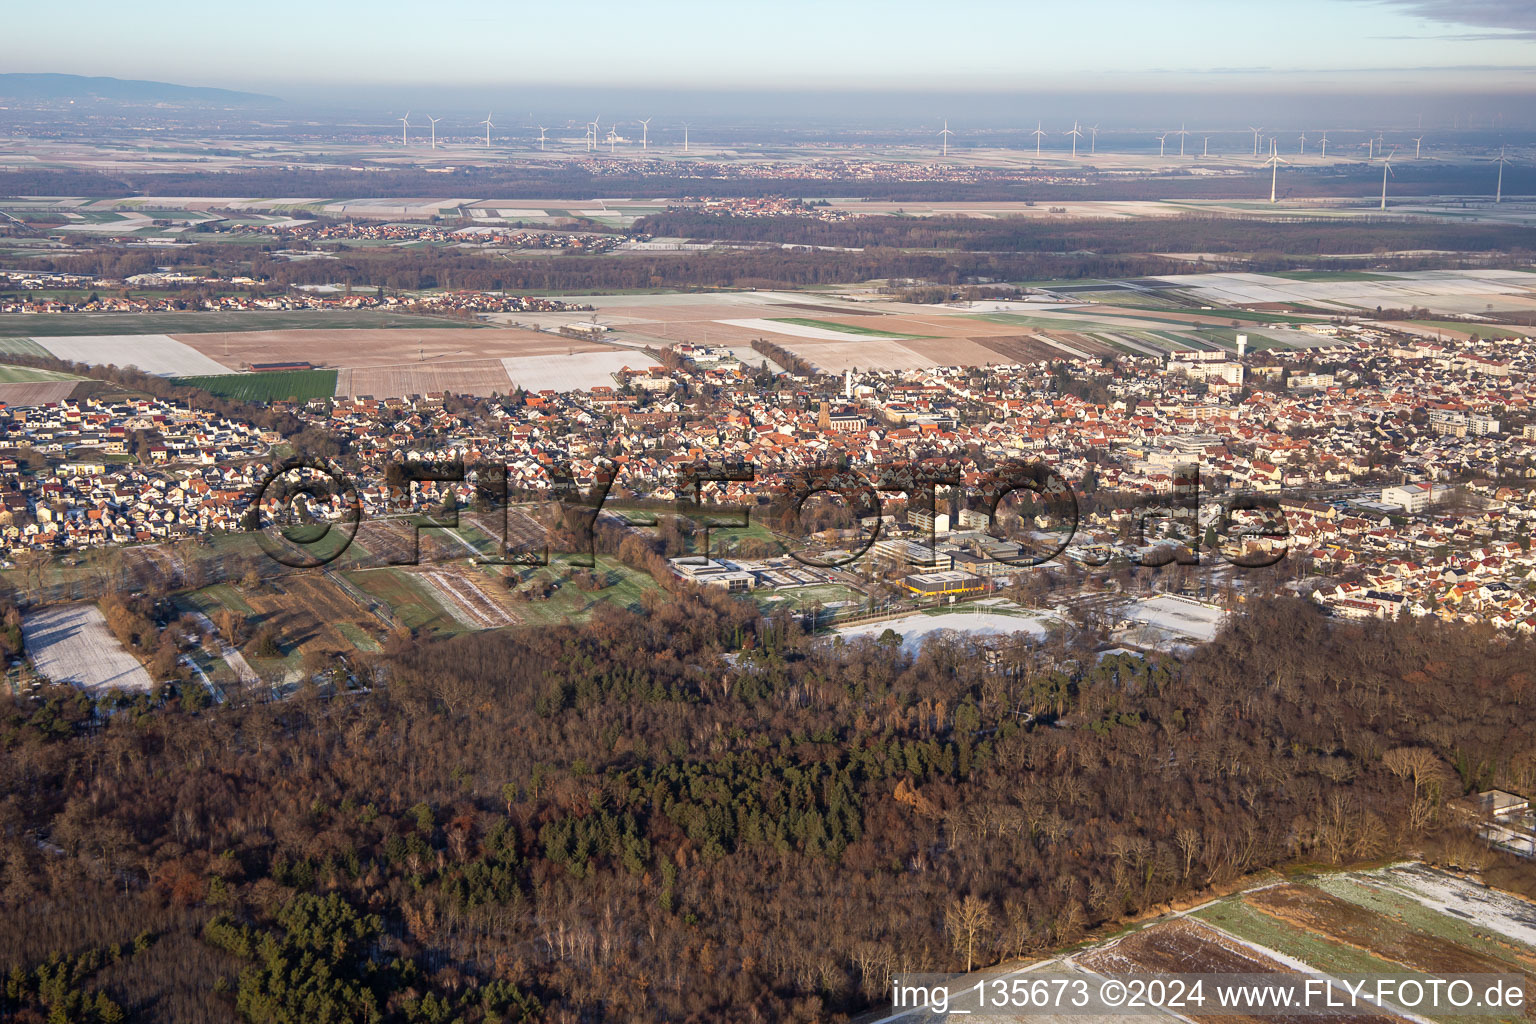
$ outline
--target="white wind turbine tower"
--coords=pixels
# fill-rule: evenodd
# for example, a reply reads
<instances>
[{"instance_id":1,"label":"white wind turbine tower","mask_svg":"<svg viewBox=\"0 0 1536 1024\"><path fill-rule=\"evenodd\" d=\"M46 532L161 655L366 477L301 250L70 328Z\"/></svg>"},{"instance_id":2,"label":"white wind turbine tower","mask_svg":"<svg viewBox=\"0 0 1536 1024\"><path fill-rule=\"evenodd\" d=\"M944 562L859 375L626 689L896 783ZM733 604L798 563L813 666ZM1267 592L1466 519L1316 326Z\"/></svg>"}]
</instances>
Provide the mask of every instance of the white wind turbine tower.
<instances>
[{"instance_id":1,"label":"white wind turbine tower","mask_svg":"<svg viewBox=\"0 0 1536 1024\"><path fill-rule=\"evenodd\" d=\"M1189 133L1185 130L1185 125L1181 123L1181 128L1175 134L1180 135L1180 152L1179 154L1182 159L1185 155L1185 138Z\"/></svg>"},{"instance_id":2,"label":"white wind turbine tower","mask_svg":"<svg viewBox=\"0 0 1536 1024\"><path fill-rule=\"evenodd\" d=\"M434 118L428 115L428 119L431 124L431 128L432 132L431 137L431 148L435 150L435 125L442 118Z\"/></svg>"},{"instance_id":3,"label":"white wind turbine tower","mask_svg":"<svg viewBox=\"0 0 1536 1024\"><path fill-rule=\"evenodd\" d=\"M1208 157L1208 150L1209 136L1207 135L1203 137L1203 147L1202 158Z\"/></svg>"},{"instance_id":4,"label":"white wind turbine tower","mask_svg":"<svg viewBox=\"0 0 1536 1024\"><path fill-rule=\"evenodd\" d=\"M1502 174L1504 166L1506 162L1505 147L1501 147L1500 156L1498 160L1498 174L1496 190L1495 203L1498 204L1502 202Z\"/></svg>"},{"instance_id":5,"label":"white wind turbine tower","mask_svg":"<svg viewBox=\"0 0 1536 1024\"><path fill-rule=\"evenodd\" d=\"M1289 163L1282 160L1279 156L1276 142L1272 139L1271 152L1271 156L1267 162L1272 166L1272 178L1270 202L1273 204L1277 202L1277 180L1278 166L1282 163Z\"/></svg>"},{"instance_id":6,"label":"white wind turbine tower","mask_svg":"<svg viewBox=\"0 0 1536 1024\"><path fill-rule=\"evenodd\" d=\"M1258 151L1258 139L1259 133L1262 129L1262 126L1250 126L1250 131L1252 131L1254 137L1253 146L1253 155L1256 159Z\"/></svg>"},{"instance_id":7,"label":"white wind turbine tower","mask_svg":"<svg viewBox=\"0 0 1536 1024\"><path fill-rule=\"evenodd\" d=\"M647 118L639 121L642 126L642 149L648 151L648 126L651 119Z\"/></svg>"},{"instance_id":8,"label":"white wind turbine tower","mask_svg":"<svg viewBox=\"0 0 1536 1024\"><path fill-rule=\"evenodd\" d=\"M1089 130L1091 137L1091 154L1096 154L1096 136L1098 128L1097 124L1089 128Z\"/></svg>"},{"instance_id":9,"label":"white wind turbine tower","mask_svg":"<svg viewBox=\"0 0 1536 1024\"><path fill-rule=\"evenodd\" d=\"M1375 140L1383 150L1385 149L1384 140L1384 133L1379 132ZM1396 146L1394 150L1395 153Z\"/></svg>"},{"instance_id":10,"label":"white wind turbine tower","mask_svg":"<svg viewBox=\"0 0 1536 1024\"><path fill-rule=\"evenodd\" d=\"M947 153L949 138L953 133L947 128L947 118L944 122L942 130L939 134L942 139L942 157L947 158Z\"/></svg>"},{"instance_id":11,"label":"white wind turbine tower","mask_svg":"<svg viewBox=\"0 0 1536 1024\"><path fill-rule=\"evenodd\" d=\"M681 123L684 133L684 140L683 153L689 153L689 136L688 131L690 124L686 122Z\"/></svg>"},{"instance_id":12,"label":"white wind turbine tower","mask_svg":"<svg viewBox=\"0 0 1536 1024\"><path fill-rule=\"evenodd\" d=\"M1305 156L1305 144L1307 140L1304 132L1299 136L1300 144L1299 156Z\"/></svg>"},{"instance_id":13,"label":"white wind turbine tower","mask_svg":"<svg viewBox=\"0 0 1536 1024\"><path fill-rule=\"evenodd\" d=\"M402 123L402 147L408 146L407 133L409 110L406 115L399 119Z\"/></svg>"},{"instance_id":14,"label":"white wind turbine tower","mask_svg":"<svg viewBox=\"0 0 1536 1024\"><path fill-rule=\"evenodd\" d=\"M1047 133L1043 132L1040 122L1037 121L1037 129L1032 133L1036 139L1037 150L1036 154L1038 159L1041 152L1040 148L1041 144L1041 140Z\"/></svg>"},{"instance_id":15,"label":"white wind turbine tower","mask_svg":"<svg viewBox=\"0 0 1536 1024\"><path fill-rule=\"evenodd\" d=\"M1395 154L1396 150L1394 149L1393 153L1388 155L1384 160L1381 198L1380 203L1380 209L1385 210L1387 207L1387 179L1389 174L1395 177L1395 172L1391 171L1390 164L1391 156Z\"/></svg>"},{"instance_id":16,"label":"white wind turbine tower","mask_svg":"<svg viewBox=\"0 0 1536 1024\"><path fill-rule=\"evenodd\" d=\"M1321 135L1321 157L1326 160L1327 133L1325 130Z\"/></svg>"},{"instance_id":17,"label":"white wind turbine tower","mask_svg":"<svg viewBox=\"0 0 1536 1024\"><path fill-rule=\"evenodd\" d=\"M1078 122L1075 121L1073 128L1070 132L1064 133L1073 137L1072 152L1072 158L1076 159L1077 142L1083 133L1079 129Z\"/></svg>"},{"instance_id":18,"label":"white wind turbine tower","mask_svg":"<svg viewBox=\"0 0 1536 1024\"><path fill-rule=\"evenodd\" d=\"M1157 136L1157 138L1160 144L1160 151L1159 155L1161 159L1165 154L1165 141L1169 133L1164 132L1164 134Z\"/></svg>"},{"instance_id":19,"label":"white wind turbine tower","mask_svg":"<svg viewBox=\"0 0 1536 1024\"><path fill-rule=\"evenodd\" d=\"M546 126L538 126L539 133L539 147L542 152L545 148L546 136Z\"/></svg>"},{"instance_id":20,"label":"white wind turbine tower","mask_svg":"<svg viewBox=\"0 0 1536 1024\"><path fill-rule=\"evenodd\" d=\"M1415 155L1416 159L1420 158L1423 136L1413 138L1416 144Z\"/></svg>"},{"instance_id":21,"label":"white wind turbine tower","mask_svg":"<svg viewBox=\"0 0 1536 1024\"><path fill-rule=\"evenodd\" d=\"M610 155L614 155L614 149L617 138L616 130L617 124L615 123L610 129L606 136L610 149Z\"/></svg>"},{"instance_id":22,"label":"white wind turbine tower","mask_svg":"<svg viewBox=\"0 0 1536 1024\"><path fill-rule=\"evenodd\" d=\"M490 130L493 126L491 118L491 114L489 111L487 117L480 124L484 125L486 129L486 147L490 148L491 145Z\"/></svg>"}]
</instances>

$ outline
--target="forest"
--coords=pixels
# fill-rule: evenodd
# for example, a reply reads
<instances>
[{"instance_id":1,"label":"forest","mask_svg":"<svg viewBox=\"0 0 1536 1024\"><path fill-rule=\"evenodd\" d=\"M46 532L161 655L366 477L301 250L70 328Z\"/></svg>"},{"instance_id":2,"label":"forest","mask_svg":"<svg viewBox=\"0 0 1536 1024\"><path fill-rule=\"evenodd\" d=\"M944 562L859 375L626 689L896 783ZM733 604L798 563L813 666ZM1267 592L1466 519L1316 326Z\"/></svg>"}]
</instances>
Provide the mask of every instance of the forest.
<instances>
[{"instance_id":1,"label":"forest","mask_svg":"<svg viewBox=\"0 0 1536 1024\"><path fill-rule=\"evenodd\" d=\"M911 657L894 636L836 642L724 594L681 586L634 609L604 608L588 625L476 633L432 641L399 633L377 658L371 689L309 689L276 703L250 691L214 707L165 687L150 696L93 698L64 686L0 705L0 1016L22 1021L717 1021L838 1021L877 1004L893 971L963 967L962 918L979 964L1038 953L1276 864L1348 864L1408 855L1483 872L1493 884L1536 895L1536 868L1490 852L1446 812L1449 799L1494 786L1528 793L1536 783L1531 640L1440 622L1340 624L1299 598L1253 599L1215 641L1184 657L1097 656L1076 634L978 649L962 637L939 638Z\"/></svg>"}]
</instances>

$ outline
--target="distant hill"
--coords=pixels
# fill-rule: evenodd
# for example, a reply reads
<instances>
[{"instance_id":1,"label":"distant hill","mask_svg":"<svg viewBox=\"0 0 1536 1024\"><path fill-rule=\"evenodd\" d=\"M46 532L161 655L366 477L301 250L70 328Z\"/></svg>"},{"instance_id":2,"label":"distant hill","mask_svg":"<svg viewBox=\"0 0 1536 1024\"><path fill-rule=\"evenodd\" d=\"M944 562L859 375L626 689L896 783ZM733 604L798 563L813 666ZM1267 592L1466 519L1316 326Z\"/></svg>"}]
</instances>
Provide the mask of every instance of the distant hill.
<instances>
[{"instance_id":1,"label":"distant hill","mask_svg":"<svg viewBox=\"0 0 1536 1024\"><path fill-rule=\"evenodd\" d=\"M128 105L165 105L189 107L245 107L273 105L282 102L277 97L223 89L185 86L160 82L59 74L0 73L0 101L49 104L73 101L77 103L102 103Z\"/></svg>"}]
</instances>

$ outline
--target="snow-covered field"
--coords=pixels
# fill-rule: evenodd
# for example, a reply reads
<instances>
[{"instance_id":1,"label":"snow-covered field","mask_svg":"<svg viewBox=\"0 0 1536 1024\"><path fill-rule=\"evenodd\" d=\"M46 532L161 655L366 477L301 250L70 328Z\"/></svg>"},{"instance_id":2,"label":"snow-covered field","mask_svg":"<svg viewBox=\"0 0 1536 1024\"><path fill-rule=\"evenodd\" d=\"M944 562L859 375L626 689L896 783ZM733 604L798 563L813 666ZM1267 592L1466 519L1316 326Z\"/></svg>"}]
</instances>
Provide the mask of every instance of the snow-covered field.
<instances>
[{"instance_id":1,"label":"snow-covered field","mask_svg":"<svg viewBox=\"0 0 1536 1024\"><path fill-rule=\"evenodd\" d=\"M38 337L32 340L60 359L94 365L133 366L144 372L164 376L220 375L235 372L189 346L166 335L96 335L91 336Z\"/></svg>"},{"instance_id":2,"label":"snow-covered field","mask_svg":"<svg viewBox=\"0 0 1536 1024\"><path fill-rule=\"evenodd\" d=\"M1435 911L1473 922L1490 932L1507 936L1536 948L1536 904L1522 900L1510 894L1414 864L1390 867L1367 875L1370 879L1383 882Z\"/></svg>"},{"instance_id":3,"label":"snow-covered field","mask_svg":"<svg viewBox=\"0 0 1536 1024\"><path fill-rule=\"evenodd\" d=\"M653 364L654 360L642 352L580 352L568 355L544 355L501 358L510 381L530 391L548 390L567 391L614 385L613 375L623 368L642 369Z\"/></svg>"},{"instance_id":4,"label":"snow-covered field","mask_svg":"<svg viewBox=\"0 0 1536 1024\"><path fill-rule=\"evenodd\" d=\"M1298 280L1253 273L1234 273L1167 276L1157 280L1193 292L1212 302L1222 304L1288 302L1306 304L1326 303L1363 308L1406 308L1417 306L1444 312L1479 312L1489 301L1506 308L1512 303L1496 301L1502 296L1524 296L1536 286L1527 273L1492 269L1471 271L1450 270L1413 272L1383 275L1384 280Z\"/></svg>"},{"instance_id":5,"label":"snow-covered field","mask_svg":"<svg viewBox=\"0 0 1536 1024\"><path fill-rule=\"evenodd\" d=\"M153 680L139 661L126 651L108 628L101 612L93 603L48 608L24 616L22 627L26 647L38 672L54 682L74 684L90 691L147 691L153 689Z\"/></svg>"},{"instance_id":6,"label":"snow-covered field","mask_svg":"<svg viewBox=\"0 0 1536 1024\"><path fill-rule=\"evenodd\" d=\"M1199 602L1170 595L1160 595L1133 603L1120 611L1123 617L1168 634L1170 638L1185 638L1199 642L1208 642L1214 639L1224 617L1223 610Z\"/></svg>"},{"instance_id":7,"label":"snow-covered field","mask_svg":"<svg viewBox=\"0 0 1536 1024\"><path fill-rule=\"evenodd\" d=\"M909 654L916 654L927 640L945 631L952 631L978 636L986 635L1003 636L1019 633L1027 633L1037 639L1047 635L1049 626L1059 621L1049 613L1021 616L978 609L950 612L934 615L916 614L896 619L865 623L837 630L838 635L850 638L861 636L877 638L890 628L903 637L903 650Z\"/></svg>"},{"instance_id":8,"label":"snow-covered field","mask_svg":"<svg viewBox=\"0 0 1536 1024\"><path fill-rule=\"evenodd\" d=\"M867 334L854 331L840 331L764 318L745 318L743 319L723 319L716 322L726 325L744 328L750 330L827 341L846 341L862 339L870 341L894 341L899 339L890 336Z\"/></svg>"}]
</instances>

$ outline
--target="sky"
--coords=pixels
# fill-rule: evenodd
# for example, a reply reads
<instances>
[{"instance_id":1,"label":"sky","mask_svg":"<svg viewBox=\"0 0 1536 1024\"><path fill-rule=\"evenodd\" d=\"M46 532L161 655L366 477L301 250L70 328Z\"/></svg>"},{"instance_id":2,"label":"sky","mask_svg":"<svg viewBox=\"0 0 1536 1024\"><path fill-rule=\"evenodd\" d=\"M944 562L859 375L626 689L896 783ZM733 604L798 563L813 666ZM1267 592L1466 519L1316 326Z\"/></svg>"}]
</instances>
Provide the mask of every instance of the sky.
<instances>
[{"instance_id":1,"label":"sky","mask_svg":"<svg viewBox=\"0 0 1536 1024\"><path fill-rule=\"evenodd\" d=\"M9 36L38 44L7 48L0 70L105 75L259 91L292 100L410 106L414 97L486 95L499 100L505 90L636 90L643 93L981 93L1025 90L1060 94L1119 93L1393 95L1528 93L1536 88L1536 3L1531 0L1170 0L887 0L853 3L834 0L657 0L644 4L589 0L538 3L465 0L428 4L381 0L269 0L259 6L145 1L128 8L101 0L79 0L70 7L70 30L60 32L57 10L41 4L15 5L6 15Z\"/></svg>"}]
</instances>

